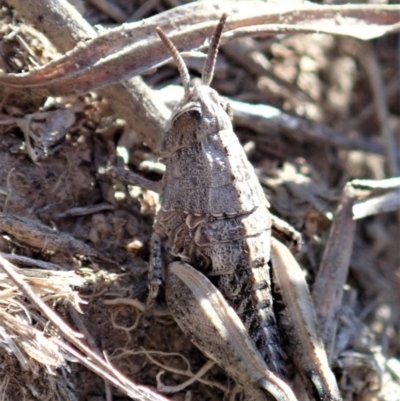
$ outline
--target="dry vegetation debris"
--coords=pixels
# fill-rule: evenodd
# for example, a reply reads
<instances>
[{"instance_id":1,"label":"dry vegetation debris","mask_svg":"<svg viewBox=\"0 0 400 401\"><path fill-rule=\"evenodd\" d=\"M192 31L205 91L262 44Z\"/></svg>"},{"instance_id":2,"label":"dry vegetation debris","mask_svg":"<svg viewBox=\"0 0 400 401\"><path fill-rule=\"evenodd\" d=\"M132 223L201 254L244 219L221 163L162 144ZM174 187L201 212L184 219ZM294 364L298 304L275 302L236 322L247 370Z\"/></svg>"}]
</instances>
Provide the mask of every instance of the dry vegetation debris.
<instances>
[{"instance_id":1,"label":"dry vegetation debris","mask_svg":"<svg viewBox=\"0 0 400 401\"><path fill-rule=\"evenodd\" d=\"M153 218L160 202L158 193L125 184L127 177L115 176L113 181L99 173L111 163L141 172L147 178L160 179L164 167L154 151L169 110L182 97L175 66L154 69L167 62L167 55L154 31L160 25L186 55L193 76L202 68L204 43L224 10L230 16L212 86L232 102L235 128L267 194L273 212L301 232L305 243L298 257L307 274L330 355L345 401L400 401L400 272L399 231L400 77L399 29L400 7L383 4L267 5L261 2L190 2L151 0L74 0L74 8L64 0L30 1L12 0L0 4L0 226L0 400L165 400L162 391L172 400L239 400L242 394L221 369L208 361L182 334L160 298L152 323L144 333L138 325L147 291L146 277ZM337 291L343 292L343 301L337 300ZM132 75L147 72L142 78Z\"/></svg>"}]
</instances>

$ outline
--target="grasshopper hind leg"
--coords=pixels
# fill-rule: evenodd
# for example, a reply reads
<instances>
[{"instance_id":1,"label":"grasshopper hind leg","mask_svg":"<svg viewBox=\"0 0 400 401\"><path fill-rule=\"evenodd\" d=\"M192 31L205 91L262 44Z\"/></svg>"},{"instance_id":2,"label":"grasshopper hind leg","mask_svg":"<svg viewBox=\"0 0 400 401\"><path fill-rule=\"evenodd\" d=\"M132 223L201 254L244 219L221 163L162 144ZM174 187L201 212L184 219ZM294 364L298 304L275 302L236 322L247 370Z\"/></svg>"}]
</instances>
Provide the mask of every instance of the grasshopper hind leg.
<instances>
[{"instance_id":1,"label":"grasshopper hind leg","mask_svg":"<svg viewBox=\"0 0 400 401\"><path fill-rule=\"evenodd\" d=\"M233 308L241 319L254 343L268 366L274 373L283 378L286 376L286 372L285 355L281 347L277 324L273 309L273 300L271 294L270 270L267 265L254 268L248 268L236 273L219 276L218 287L227 301Z\"/></svg>"},{"instance_id":2,"label":"grasshopper hind leg","mask_svg":"<svg viewBox=\"0 0 400 401\"><path fill-rule=\"evenodd\" d=\"M213 360L229 374L243 387L246 401L298 401L289 386L268 367L259 351L250 337L242 321L220 292L207 277L187 263L181 262L173 262L166 267L166 296L168 305L176 321L188 338L206 355Z\"/></svg>"}]
</instances>

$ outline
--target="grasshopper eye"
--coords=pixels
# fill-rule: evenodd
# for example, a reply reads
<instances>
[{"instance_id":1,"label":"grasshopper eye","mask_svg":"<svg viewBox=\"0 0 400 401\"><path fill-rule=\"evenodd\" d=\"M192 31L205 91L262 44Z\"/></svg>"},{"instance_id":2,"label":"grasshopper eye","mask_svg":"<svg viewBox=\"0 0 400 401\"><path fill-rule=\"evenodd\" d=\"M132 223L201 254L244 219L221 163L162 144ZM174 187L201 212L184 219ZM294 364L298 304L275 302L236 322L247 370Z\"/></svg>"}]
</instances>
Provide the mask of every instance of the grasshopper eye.
<instances>
[{"instance_id":1,"label":"grasshopper eye","mask_svg":"<svg viewBox=\"0 0 400 401\"><path fill-rule=\"evenodd\" d=\"M195 131L198 125L198 121L201 119L201 115L200 111L196 109L192 109L180 114L176 116L172 122L172 125L175 131L180 134L183 135L189 134Z\"/></svg>"}]
</instances>

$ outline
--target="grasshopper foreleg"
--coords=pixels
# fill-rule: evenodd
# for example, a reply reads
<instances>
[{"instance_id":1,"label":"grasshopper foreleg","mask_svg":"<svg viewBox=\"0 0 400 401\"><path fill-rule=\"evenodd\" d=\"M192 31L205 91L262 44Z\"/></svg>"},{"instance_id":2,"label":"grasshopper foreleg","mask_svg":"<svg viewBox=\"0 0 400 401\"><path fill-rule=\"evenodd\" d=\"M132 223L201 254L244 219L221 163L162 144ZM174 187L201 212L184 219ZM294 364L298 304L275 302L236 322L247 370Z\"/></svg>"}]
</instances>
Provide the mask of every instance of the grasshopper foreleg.
<instances>
[{"instance_id":1,"label":"grasshopper foreleg","mask_svg":"<svg viewBox=\"0 0 400 401\"><path fill-rule=\"evenodd\" d=\"M162 241L161 237L157 234L153 233L151 240L151 252L149 264L148 279L148 287L149 293L146 302L144 315L143 316L144 322L147 322L153 313L154 307L159 290L162 283L162 272L163 268L162 249Z\"/></svg>"},{"instance_id":2,"label":"grasshopper foreleg","mask_svg":"<svg viewBox=\"0 0 400 401\"><path fill-rule=\"evenodd\" d=\"M159 193L162 191L162 181L153 181L146 178L138 174L126 169L113 166L108 166L110 167L99 169L99 173L121 182L121 183L130 185L134 185L139 186L146 190L150 190Z\"/></svg>"}]
</instances>

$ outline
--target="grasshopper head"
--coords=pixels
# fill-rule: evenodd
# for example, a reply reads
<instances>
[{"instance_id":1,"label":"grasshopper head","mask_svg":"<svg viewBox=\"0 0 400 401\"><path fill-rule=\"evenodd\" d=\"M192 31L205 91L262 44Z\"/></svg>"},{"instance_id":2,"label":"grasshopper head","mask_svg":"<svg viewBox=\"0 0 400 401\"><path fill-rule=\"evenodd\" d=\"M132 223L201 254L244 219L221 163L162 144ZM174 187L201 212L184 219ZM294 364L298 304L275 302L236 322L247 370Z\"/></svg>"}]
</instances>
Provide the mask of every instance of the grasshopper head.
<instances>
[{"instance_id":1,"label":"grasshopper head","mask_svg":"<svg viewBox=\"0 0 400 401\"><path fill-rule=\"evenodd\" d=\"M214 90L210 86L214 71L221 35L226 21L227 15L223 14L217 26L211 41L208 54L202 74L202 84L192 87L190 83L190 78L188 70L183 60L175 46L160 28L157 28L157 32L172 56L180 73L185 92L184 98L176 107L170 119L161 144L161 154L165 157L167 157L179 149L185 147L190 146L200 141L208 135L224 130L232 130L231 120L232 115L229 103Z\"/></svg>"}]
</instances>

